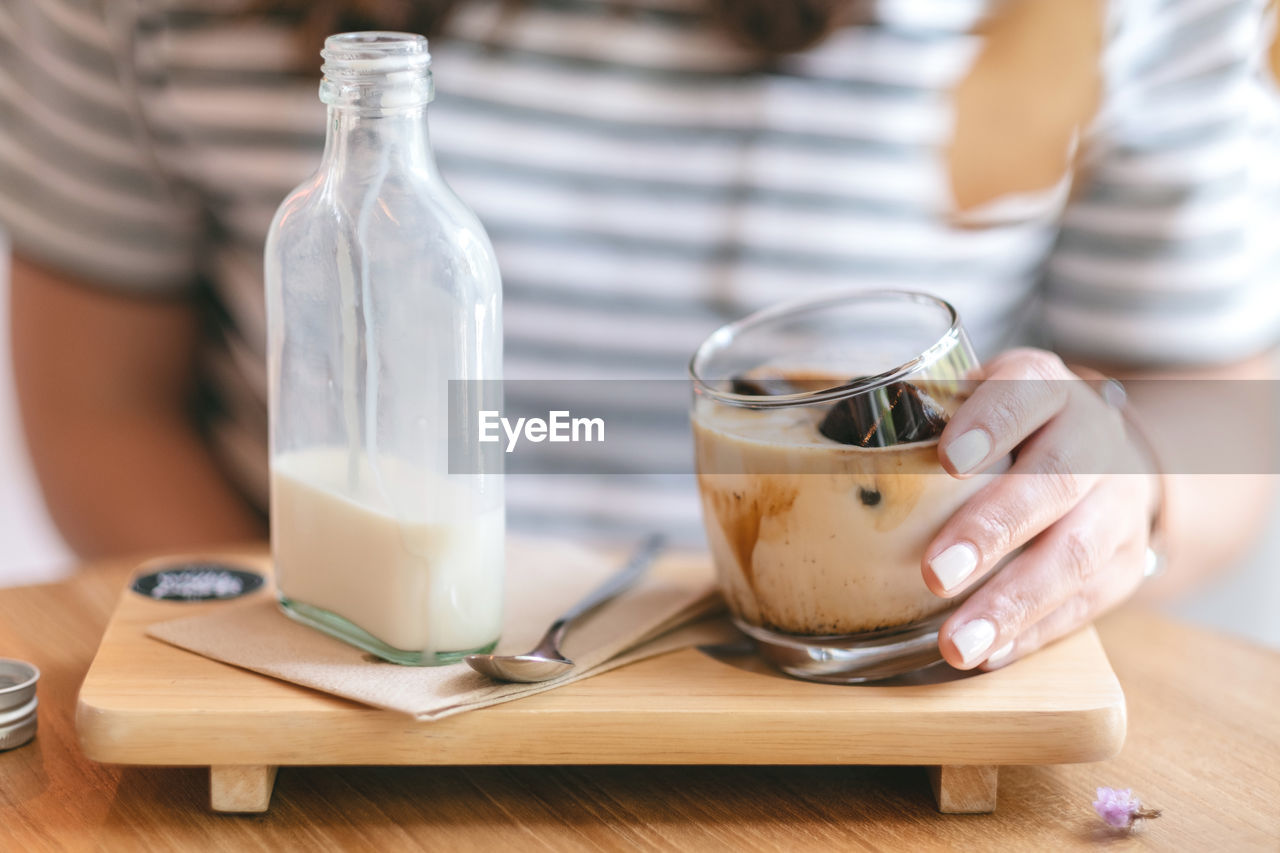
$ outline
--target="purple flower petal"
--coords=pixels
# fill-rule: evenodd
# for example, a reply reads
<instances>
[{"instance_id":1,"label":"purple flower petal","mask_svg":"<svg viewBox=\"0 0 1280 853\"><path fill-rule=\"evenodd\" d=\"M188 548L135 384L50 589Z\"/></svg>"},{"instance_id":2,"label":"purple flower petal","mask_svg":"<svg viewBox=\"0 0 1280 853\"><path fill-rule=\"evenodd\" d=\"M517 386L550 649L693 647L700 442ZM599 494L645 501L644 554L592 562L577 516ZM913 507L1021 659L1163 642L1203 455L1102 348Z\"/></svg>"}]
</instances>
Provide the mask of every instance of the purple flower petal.
<instances>
[{"instance_id":1,"label":"purple flower petal","mask_svg":"<svg viewBox=\"0 0 1280 853\"><path fill-rule=\"evenodd\" d=\"M1132 827L1135 817L1141 808L1140 801L1132 795L1132 789L1116 789L1105 787L1100 787L1095 790L1097 798L1093 804L1095 810L1106 823L1116 829L1126 829Z\"/></svg>"}]
</instances>

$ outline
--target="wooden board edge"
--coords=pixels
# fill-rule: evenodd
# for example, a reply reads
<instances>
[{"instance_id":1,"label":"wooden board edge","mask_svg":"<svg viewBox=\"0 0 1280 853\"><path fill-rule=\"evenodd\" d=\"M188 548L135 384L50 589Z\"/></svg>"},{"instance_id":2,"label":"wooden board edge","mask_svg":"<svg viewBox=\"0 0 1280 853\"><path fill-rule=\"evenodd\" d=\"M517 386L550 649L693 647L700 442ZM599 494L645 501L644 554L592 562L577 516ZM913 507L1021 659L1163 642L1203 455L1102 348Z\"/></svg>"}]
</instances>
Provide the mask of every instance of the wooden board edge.
<instances>
[{"instance_id":1,"label":"wooden board edge","mask_svg":"<svg viewBox=\"0 0 1280 853\"><path fill-rule=\"evenodd\" d=\"M119 761L121 739L126 742L132 737L127 725L122 727L120 715L111 709L100 707L85 699L82 692L77 698L74 716L74 727L79 747L86 758L103 763L130 763Z\"/></svg>"},{"instance_id":2,"label":"wooden board edge","mask_svg":"<svg viewBox=\"0 0 1280 853\"><path fill-rule=\"evenodd\" d=\"M98 707L83 699L77 709L77 731L85 756L102 763L177 765L249 764L308 765L373 765L752 764L802 765L1061 764L1096 762L1114 756L1124 743L1125 723L1123 705L1043 718L1028 728L1026 719L989 720L985 728L939 730L917 739L915 748L886 746L883 733L895 723L889 716L849 732L824 727L817 721L797 721L793 739L778 738L779 721L762 716L754 721L739 715L727 732L722 720L690 714L656 726L650 714L611 715L609 727L602 727L600 715L588 712L523 715L498 728L468 731L460 719L417 723L395 714L372 711L355 719L338 720L331 714L299 719L284 712L249 723L235 715L187 713L164 716ZM244 742L245 728L289 731L290 736L265 744ZM991 730L1021 730L1020 736L996 743L989 740Z\"/></svg>"}]
</instances>

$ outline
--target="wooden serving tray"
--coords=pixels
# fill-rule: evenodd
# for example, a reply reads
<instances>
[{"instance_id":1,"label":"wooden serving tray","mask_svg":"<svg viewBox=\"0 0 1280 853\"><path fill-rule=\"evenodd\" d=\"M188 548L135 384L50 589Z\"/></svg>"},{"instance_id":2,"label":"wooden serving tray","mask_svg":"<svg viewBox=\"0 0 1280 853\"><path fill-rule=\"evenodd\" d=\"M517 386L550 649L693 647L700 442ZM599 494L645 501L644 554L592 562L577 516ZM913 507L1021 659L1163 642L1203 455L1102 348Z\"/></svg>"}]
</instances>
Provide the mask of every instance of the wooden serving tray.
<instances>
[{"instance_id":1,"label":"wooden serving tray","mask_svg":"<svg viewBox=\"0 0 1280 853\"><path fill-rule=\"evenodd\" d=\"M926 765L941 812L988 812L995 808L997 769L1002 764L1052 764L1100 761L1118 753L1125 735L1125 699L1092 627L1002 670L933 684L835 686L804 682L736 666L692 648L633 664L534 696L432 722L420 722L201 657L145 636L149 624L192 614L199 608L234 606L239 602L184 603L152 600L126 587L81 689L75 722L83 752L92 760L118 764L210 766L213 810L256 813L267 809L278 765L660 764ZM236 553L201 556L270 573L264 555ZM689 563L689 571L707 572L705 557L671 556ZM273 595L270 583L253 595Z\"/></svg>"}]
</instances>

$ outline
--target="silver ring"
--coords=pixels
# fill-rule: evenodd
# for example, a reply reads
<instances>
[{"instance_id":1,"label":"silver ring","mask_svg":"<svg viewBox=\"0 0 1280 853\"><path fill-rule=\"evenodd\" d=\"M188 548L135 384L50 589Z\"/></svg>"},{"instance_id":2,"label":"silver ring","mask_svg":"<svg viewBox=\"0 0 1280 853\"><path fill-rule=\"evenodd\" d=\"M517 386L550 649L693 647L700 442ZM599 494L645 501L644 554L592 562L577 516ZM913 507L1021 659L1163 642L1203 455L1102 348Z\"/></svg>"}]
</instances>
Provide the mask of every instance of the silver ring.
<instances>
[{"instance_id":1,"label":"silver ring","mask_svg":"<svg viewBox=\"0 0 1280 853\"><path fill-rule=\"evenodd\" d=\"M1163 574L1167 565L1167 557L1160 551L1148 545L1145 550L1145 559L1143 575L1144 580L1154 578Z\"/></svg>"},{"instance_id":2,"label":"silver ring","mask_svg":"<svg viewBox=\"0 0 1280 853\"><path fill-rule=\"evenodd\" d=\"M1098 393L1107 404L1116 410L1124 410L1128 401L1127 391L1124 386L1119 380L1112 378L1106 378L1098 389Z\"/></svg>"}]
</instances>

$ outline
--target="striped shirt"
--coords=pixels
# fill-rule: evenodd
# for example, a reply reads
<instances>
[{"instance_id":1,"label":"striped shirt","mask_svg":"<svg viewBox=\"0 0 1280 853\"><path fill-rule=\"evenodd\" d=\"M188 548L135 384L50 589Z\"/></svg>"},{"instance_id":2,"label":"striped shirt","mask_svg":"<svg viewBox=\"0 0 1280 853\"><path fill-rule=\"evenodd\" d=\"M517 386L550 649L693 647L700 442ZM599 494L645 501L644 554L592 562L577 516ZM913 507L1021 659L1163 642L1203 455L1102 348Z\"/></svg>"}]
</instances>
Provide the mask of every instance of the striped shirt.
<instances>
[{"instance_id":1,"label":"striped shirt","mask_svg":"<svg viewBox=\"0 0 1280 853\"><path fill-rule=\"evenodd\" d=\"M1151 365L1224 361L1259 352L1280 334L1280 122L1276 89L1262 62L1268 34L1263 0L1111 0L1103 5L1099 103L1089 119L1057 143L1064 170L1047 185L1007 192L959 213L947 157L959 122L956 92L984 48L978 30L1005 4L983 0L878 0L866 21L840 29L815 48L764 66L709 23L696 0L529 0L510 16L500 0L471 0L432 45L437 91L430 118L441 170L492 236L504 278L508 378L680 378L692 349L716 326L777 300L836 286L912 288L934 292L956 304L981 354L1028 341L1098 360ZM10 0L0 7L0 218L19 251L117 292L153 296L201 294L212 319L200 366L211 404L205 427L222 464L251 500L266 503L266 431L262 244L280 198L316 168L326 125L314 68L298 71L293 21L236 15L238 0ZM580 524L599 531L658 526L684 534L697 527L696 501L684 478L508 478L515 525ZM1009 127L1032 127L1038 103L1026 102Z\"/></svg>"}]
</instances>

